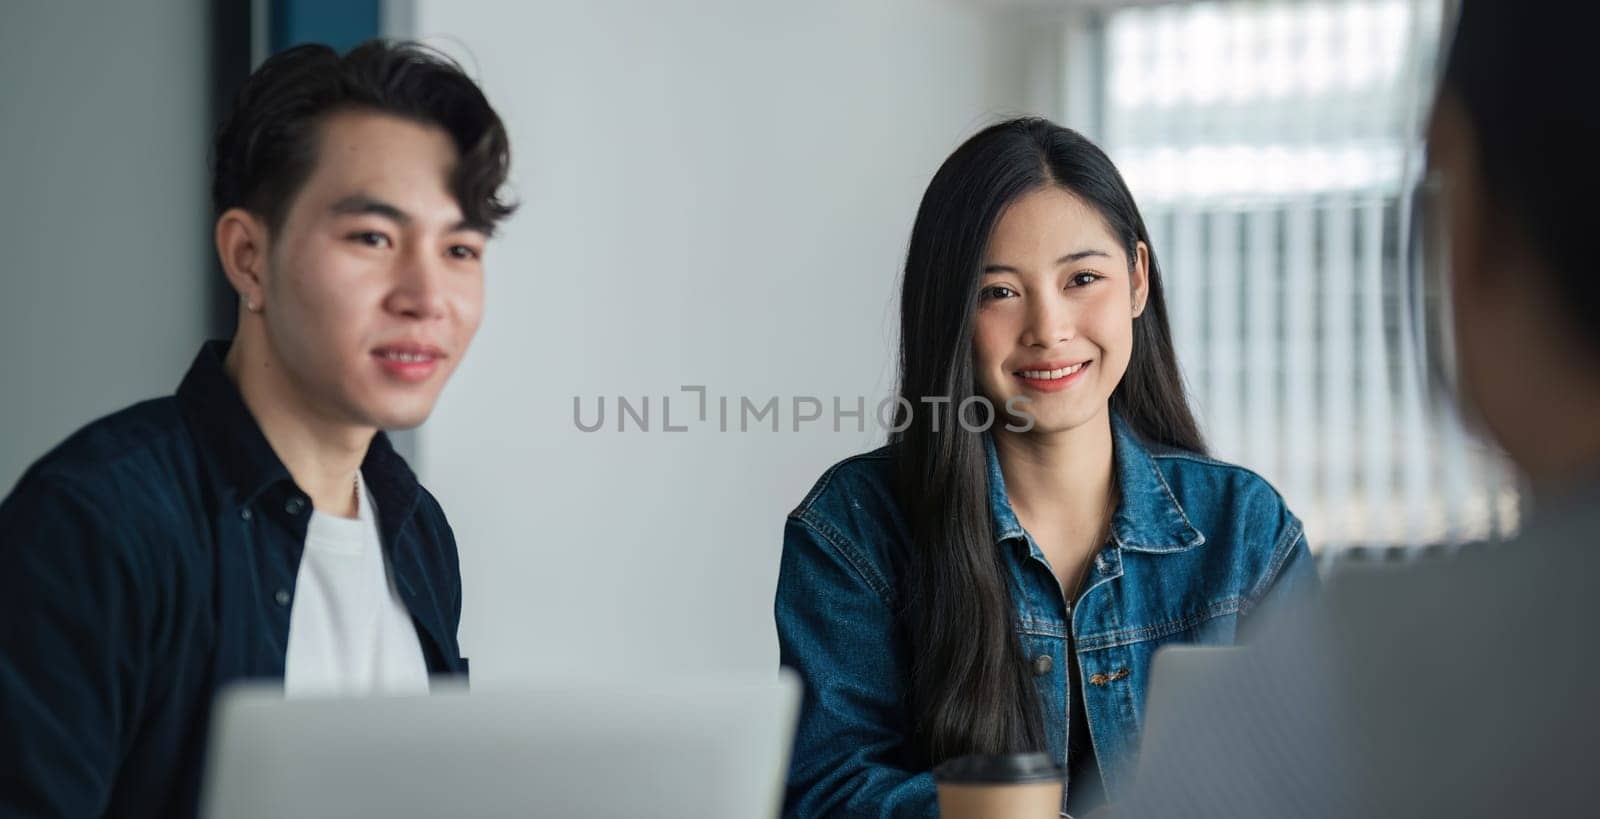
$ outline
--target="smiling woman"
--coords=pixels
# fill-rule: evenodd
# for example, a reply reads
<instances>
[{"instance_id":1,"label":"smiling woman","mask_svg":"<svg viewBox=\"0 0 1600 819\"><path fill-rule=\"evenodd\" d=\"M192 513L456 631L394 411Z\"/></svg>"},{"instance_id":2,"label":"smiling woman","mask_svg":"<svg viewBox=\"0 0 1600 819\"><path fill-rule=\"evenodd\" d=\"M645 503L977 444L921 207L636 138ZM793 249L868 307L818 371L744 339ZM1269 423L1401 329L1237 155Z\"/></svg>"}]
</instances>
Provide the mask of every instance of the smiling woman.
<instances>
[{"instance_id":1,"label":"smiling woman","mask_svg":"<svg viewBox=\"0 0 1600 819\"><path fill-rule=\"evenodd\" d=\"M1186 398L1167 322L1160 269L1142 218L1119 174L1101 150L1076 133L1040 119L1018 119L987 128L965 143L939 169L924 196L911 236L901 300L900 417L888 445L830 468L788 520L775 607L782 661L798 670L808 687L789 779L788 816L933 814L932 766L961 755L1048 751L1068 772L1062 807L1077 814L1125 791L1133 766L1149 665L1156 648L1173 643L1231 643L1262 609L1315 587L1315 573L1298 521L1271 486L1250 471L1207 458ZM962 415L976 395L1026 422L984 428Z\"/></svg>"},{"instance_id":2,"label":"smiling woman","mask_svg":"<svg viewBox=\"0 0 1600 819\"><path fill-rule=\"evenodd\" d=\"M1133 321L1144 309L1149 280L1148 242L1138 238L1131 257L1106 230L1096 210L1065 188L1046 187L1024 195L1005 210L990 239L979 298L974 341L976 379L984 394L1008 400L1021 394L1039 398L1032 414L1048 426L1075 425L1102 408L1129 365ZM1065 399L1045 401L1041 393L1056 393L1081 383L1090 389L1074 391L1070 407ZM1059 250L1079 247L1057 257Z\"/></svg>"}]
</instances>

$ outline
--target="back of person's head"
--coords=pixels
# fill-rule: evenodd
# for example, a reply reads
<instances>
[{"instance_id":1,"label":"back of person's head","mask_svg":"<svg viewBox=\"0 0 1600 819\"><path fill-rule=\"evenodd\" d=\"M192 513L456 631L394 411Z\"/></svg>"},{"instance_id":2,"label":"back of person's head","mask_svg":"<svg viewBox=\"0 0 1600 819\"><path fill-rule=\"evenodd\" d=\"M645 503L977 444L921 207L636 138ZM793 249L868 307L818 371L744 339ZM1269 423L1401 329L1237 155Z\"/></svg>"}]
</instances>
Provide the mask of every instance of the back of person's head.
<instances>
[{"instance_id":1,"label":"back of person's head","mask_svg":"<svg viewBox=\"0 0 1600 819\"><path fill-rule=\"evenodd\" d=\"M365 111L394 115L445 130L460 156L449 185L467 223L487 233L514 209L499 196L509 170L509 142L505 127L476 84L449 57L416 43L371 40L341 56L325 44L300 45L270 57L246 79L215 138L212 195L216 215L238 206L260 216L271 229L279 229L294 197L315 166L317 128L331 113Z\"/></svg>"},{"instance_id":2,"label":"back of person's head","mask_svg":"<svg viewBox=\"0 0 1600 819\"><path fill-rule=\"evenodd\" d=\"M1600 98L1595 91L1594 22L1600 17L1590 3L1561 0L1462 0L1444 71L1443 91L1460 102L1474 135L1481 186L1494 223L1520 242L1550 277L1556 299L1569 311L1569 324L1581 330L1595 355L1600 349L1600 278L1589 268L1587 232L1592 230L1593 198L1600 185Z\"/></svg>"}]
</instances>

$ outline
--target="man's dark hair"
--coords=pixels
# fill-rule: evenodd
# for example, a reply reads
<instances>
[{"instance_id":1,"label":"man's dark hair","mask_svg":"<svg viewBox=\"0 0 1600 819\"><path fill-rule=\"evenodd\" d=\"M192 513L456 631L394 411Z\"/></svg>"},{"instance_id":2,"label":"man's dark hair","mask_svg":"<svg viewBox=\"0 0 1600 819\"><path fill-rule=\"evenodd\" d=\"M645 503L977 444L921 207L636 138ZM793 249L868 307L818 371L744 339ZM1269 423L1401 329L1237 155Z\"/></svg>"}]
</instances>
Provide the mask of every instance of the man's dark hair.
<instances>
[{"instance_id":1,"label":"man's dark hair","mask_svg":"<svg viewBox=\"0 0 1600 819\"><path fill-rule=\"evenodd\" d=\"M345 111L368 111L390 114L441 128L450 135L460 157L449 185L467 224L488 233L516 207L499 196L509 172L509 142L503 124L478 87L455 61L436 51L416 43L370 40L341 56L323 44L300 45L272 56L248 77L215 133L212 197L216 215L237 206L261 216L274 231L281 227L291 201L311 173L316 160L318 128L328 115Z\"/></svg>"},{"instance_id":2,"label":"man's dark hair","mask_svg":"<svg viewBox=\"0 0 1600 819\"><path fill-rule=\"evenodd\" d=\"M1593 39L1596 16L1589 4L1552 0L1463 0L1444 72L1444 89L1460 98L1478 145L1479 171L1498 218L1516 229L1550 270L1558 294L1595 349L1600 352L1600 327L1593 322L1600 313L1600 278L1593 269L1591 242L1595 197L1600 188L1600 108L1594 98Z\"/></svg>"}]
</instances>

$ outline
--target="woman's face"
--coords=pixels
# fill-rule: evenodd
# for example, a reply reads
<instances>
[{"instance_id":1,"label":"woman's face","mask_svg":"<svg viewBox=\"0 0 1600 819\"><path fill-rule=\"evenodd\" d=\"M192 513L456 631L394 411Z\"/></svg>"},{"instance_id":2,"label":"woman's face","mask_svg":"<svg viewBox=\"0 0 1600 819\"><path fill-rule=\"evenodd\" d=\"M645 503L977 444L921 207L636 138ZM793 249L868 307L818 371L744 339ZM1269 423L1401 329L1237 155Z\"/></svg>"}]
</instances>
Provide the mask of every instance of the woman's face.
<instances>
[{"instance_id":1,"label":"woman's face","mask_svg":"<svg viewBox=\"0 0 1600 819\"><path fill-rule=\"evenodd\" d=\"M983 262L974 341L974 362L979 390L1003 417L1009 404L1034 418L1032 433L1050 433L1072 429L1101 415L1127 367L1131 355L1133 319L1142 313L1147 292L1148 248L1139 242L1133 263L1096 210L1071 192L1052 186L1027 193L1007 207L997 221Z\"/></svg>"}]
</instances>

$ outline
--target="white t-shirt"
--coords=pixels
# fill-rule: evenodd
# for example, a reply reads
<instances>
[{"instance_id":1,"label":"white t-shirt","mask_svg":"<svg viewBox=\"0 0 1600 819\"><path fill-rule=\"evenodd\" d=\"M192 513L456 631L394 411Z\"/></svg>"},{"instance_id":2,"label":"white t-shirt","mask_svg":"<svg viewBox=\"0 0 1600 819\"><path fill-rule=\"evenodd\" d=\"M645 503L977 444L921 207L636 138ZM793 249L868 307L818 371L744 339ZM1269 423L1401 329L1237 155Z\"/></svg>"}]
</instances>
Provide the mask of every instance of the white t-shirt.
<instances>
[{"instance_id":1,"label":"white t-shirt","mask_svg":"<svg viewBox=\"0 0 1600 819\"><path fill-rule=\"evenodd\" d=\"M415 627L386 568L373 500L358 472L357 485L358 517L350 519L313 511L308 526L291 612L284 689L288 697L341 695L427 693L429 679Z\"/></svg>"}]
</instances>

